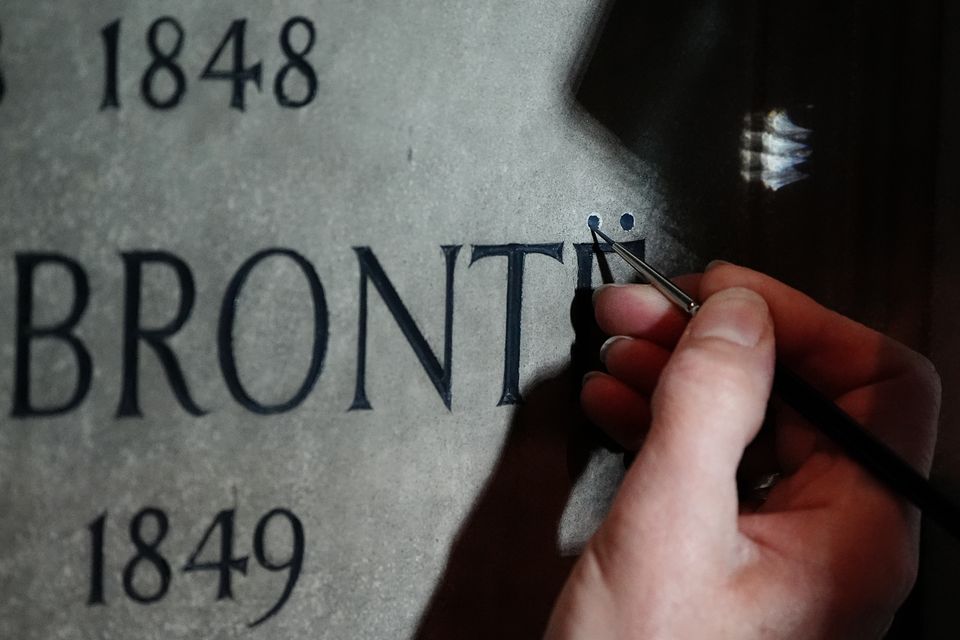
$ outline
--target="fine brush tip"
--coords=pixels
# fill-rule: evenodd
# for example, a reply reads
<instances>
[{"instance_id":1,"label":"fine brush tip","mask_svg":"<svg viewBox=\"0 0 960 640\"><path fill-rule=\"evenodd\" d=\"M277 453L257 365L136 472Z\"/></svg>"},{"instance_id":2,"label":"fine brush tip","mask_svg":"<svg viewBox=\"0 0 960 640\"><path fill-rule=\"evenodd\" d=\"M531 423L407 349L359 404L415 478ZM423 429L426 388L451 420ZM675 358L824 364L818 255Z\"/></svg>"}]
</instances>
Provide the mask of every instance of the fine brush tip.
<instances>
[{"instance_id":1,"label":"fine brush tip","mask_svg":"<svg viewBox=\"0 0 960 640\"><path fill-rule=\"evenodd\" d=\"M613 239L602 231L600 231L600 225L603 224L603 220L596 213L591 213L587 220L587 226L596 234L611 244L613 244Z\"/></svg>"},{"instance_id":2,"label":"fine brush tip","mask_svg":"<svg viewBox=\"0 0 960 640\"><path fill-rule=\"evenodd\" d=\"M612 244L616 242L599 229L599 225L593 226L588 224L590 227L591 231L605 241Z\"/></svg>"}]
</instances>

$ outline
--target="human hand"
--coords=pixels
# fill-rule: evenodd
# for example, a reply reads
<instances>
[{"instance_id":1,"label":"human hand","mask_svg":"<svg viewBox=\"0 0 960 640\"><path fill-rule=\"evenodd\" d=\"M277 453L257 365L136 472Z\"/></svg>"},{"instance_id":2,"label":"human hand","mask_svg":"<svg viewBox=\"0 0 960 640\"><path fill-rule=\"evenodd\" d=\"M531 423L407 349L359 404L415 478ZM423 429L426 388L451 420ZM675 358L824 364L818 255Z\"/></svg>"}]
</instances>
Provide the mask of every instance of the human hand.
<instances>
[{"instance_id":1,"label":"human hand","mask_svg":"<svg viewBox=\"0 0 960 640\"><path fill-rule=\"evenodd\" d=\"M802 294L762 274L726 263L677 281L704 304L691 321L648 285L602 288L595 297L596 320L606 333L627 338L609 340L601 354L609 373L588 375L580 398L587 415L627 449L639 451L606 518L577 563L557 601L547 633L548 638L854 638L882 636L916 579L920 515L787 407L772 405L773 445L766 452L749 445L764 422L776 357L836 401L838 405L925 474L930 468L939 410L939 378L928 361L895 341L823 307ZM736 477L742 461L783 475L762 504L751 508L739 498Z\"/></svg>"}]
</instances>

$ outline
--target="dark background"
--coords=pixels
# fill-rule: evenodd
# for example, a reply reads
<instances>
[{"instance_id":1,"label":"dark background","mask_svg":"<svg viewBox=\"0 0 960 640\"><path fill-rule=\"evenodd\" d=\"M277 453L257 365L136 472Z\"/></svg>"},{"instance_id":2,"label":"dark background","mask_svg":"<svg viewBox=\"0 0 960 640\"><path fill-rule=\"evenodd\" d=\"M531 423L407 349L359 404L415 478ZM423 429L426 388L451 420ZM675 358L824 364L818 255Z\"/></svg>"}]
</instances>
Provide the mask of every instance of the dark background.
<instances>
[{"instance_id":1,"label":"dark background","mask_svg":"<svg viewBox=\"0 0 960 640\"><path fill-rule=\"evenodd\" d=\"M957 102L956 10L941 2L642 2L614 1L577 83L576 100L646 164L655 167L666 228L703 259L718 256L768 272L848 315L893 336L932 358L944 379L944 407L934 480L957 496L955 406L957 343L952 326L960 281L953 249L958 236L955 177L958 136L953 120ZM806 179L774 191L740 176L745 117L756 120L775 108L785 110L795 122L813 131ZM916 589L900 613L889 637L955 637L947 621L957 567L957 543L925 522L921 575Z\"/></svg>"}]
</instances>

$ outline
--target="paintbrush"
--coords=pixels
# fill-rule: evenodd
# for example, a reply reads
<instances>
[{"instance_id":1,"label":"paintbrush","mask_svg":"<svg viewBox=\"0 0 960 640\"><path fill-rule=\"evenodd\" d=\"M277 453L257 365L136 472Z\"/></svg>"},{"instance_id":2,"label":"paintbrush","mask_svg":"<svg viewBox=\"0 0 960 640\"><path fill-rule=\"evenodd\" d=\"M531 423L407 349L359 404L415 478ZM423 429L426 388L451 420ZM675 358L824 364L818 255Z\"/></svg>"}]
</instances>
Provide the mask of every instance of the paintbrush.
<instances>
[{"instance_id":1,"label":"paintbrush","mask_svg":"<svg viewBox=\"0 0 960 640\"><path fill-rule=\"evenodd\" d=\"M890 489L908 500L955 537L960 538L960 508L892 450L824 395L785 366L778 362L775 366L773 392L838 445L852 459L859 463ZM588 225L595 235L609 243L614 251L639 273L658 291L692 317L699 310L699 304L656 269L601 231L599 216L590 216Z\"/></svg>"}]
</instances>

